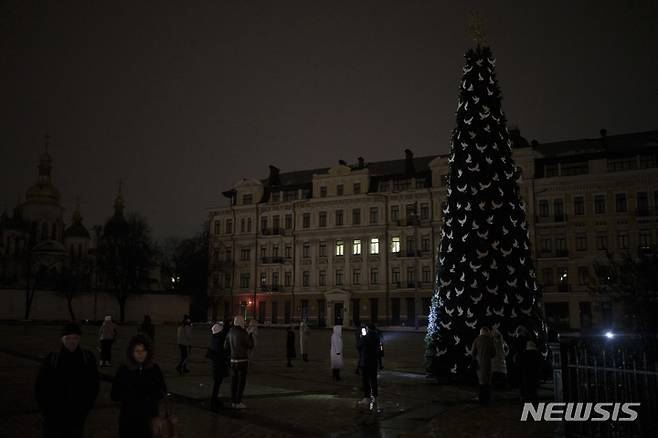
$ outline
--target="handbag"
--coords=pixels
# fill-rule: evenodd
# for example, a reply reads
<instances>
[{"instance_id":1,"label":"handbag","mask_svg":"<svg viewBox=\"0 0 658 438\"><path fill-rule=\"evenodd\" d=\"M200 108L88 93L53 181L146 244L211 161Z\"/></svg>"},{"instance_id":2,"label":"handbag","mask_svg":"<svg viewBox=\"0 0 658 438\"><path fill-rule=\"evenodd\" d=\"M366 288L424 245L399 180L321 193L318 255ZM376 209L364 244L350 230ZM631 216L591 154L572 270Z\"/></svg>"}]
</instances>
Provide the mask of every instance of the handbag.
<instances>
[{"instance_id":1,"label":"handbag","mask_svg":"<svg viewBox=\"0 0 658 438\"><path fill-rule=\"evenodd\" d=\"M159 411L159 415L153 418L151 423L152 435L153 438L178 438L177 428L178 418L170 413L166 396L161 403L161 408Z\"/></svg>"}]
</instances>

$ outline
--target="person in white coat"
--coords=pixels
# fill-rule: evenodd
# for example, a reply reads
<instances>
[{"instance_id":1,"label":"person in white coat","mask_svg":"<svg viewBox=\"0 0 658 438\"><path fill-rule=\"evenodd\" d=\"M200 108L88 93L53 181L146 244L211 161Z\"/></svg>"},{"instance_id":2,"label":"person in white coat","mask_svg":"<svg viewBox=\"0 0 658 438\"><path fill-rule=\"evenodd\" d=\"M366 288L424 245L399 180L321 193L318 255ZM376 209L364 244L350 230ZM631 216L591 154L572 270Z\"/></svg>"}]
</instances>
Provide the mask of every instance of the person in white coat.
<instances>
[{"instance_id":1,"label":"person in white coat","mask_svg":"<svg viewBox=\"0 0 658 438\"><path fill-rule=\"evenodd\" d=\"M342 326L336 325L333 329L333 333L331 337L330 358L331 365L332 371L332 376L334 381L340 381L340 371L343 367L343 355Z\"/></svg>"},{"instance_id":2,"label":"person in white coat","mask_svg":"<svg viewBox=\"0 0 658 438\"><path fill-rule=\"evenodd\" d=\"M509 347L498 329L494 328L492 331L492 336L496 352L494 358L493 356L491 364L492 372L492 381L496 387L505 387L507 382L507 370L506 357L509 353Z\"/></svg>"}]
</instances>

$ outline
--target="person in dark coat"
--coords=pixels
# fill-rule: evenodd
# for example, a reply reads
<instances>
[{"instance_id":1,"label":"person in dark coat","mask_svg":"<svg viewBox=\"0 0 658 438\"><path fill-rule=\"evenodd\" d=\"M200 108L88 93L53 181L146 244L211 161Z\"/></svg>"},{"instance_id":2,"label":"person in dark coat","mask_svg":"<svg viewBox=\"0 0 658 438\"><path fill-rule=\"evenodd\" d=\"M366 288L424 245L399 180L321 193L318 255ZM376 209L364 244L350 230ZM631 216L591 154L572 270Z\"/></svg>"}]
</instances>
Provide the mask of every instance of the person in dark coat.
<instances>
[{"instance_id":1,"label":"person in dark coat","mask_svg":"<svg viewBox=\"0 0 658 438\"><path fill-rule=\"evenodd\" d=\"M234 317L233 326L226 337L225 348L230 349L230 357L232 380L231 391L232 389L232 407L235 409L244 409L247 407L242 402L242 398L246 384L249 361L249 352L254 346L253 336L244 329L245 322L243 317L239 315Z\"/></svg>"},{"instance_id":2,"label":"person in dark coat","mask_svg":"<svg viewBox=\"0 0 658 438\"><path fill-rule=\"evenodd\" d=\"M210 405L211 410L216 411L221 407L221 403L218 397L220 387L223 379L229 375L230 361L230 354L224 346L228 332L228 328L224 322L215 323L211 328L211 342L207 356L210 360L212 366L213 386Z\"/></svg>"},{"instance_id":3,"label":"person in dark coat","mask_svg":"<svg viewBox=\"0 0 658 438\"><path fill-rule=\"evenodd\" d=\"M144 315L143 321L140 325L138 329L138 333L149 337L152 345L154 342L155 332L155 328L152 322L150 315Z\"/></svg>"},{"instance_id":4,"label":"person in dark coat","mask_svg":"<svg viewBox=\"0 0 658 438\"><path fill-rule=\"evenodd\" d=\"M287 328L286 347L287 366L292 368L292 359L296 358L295 334L293 326L290 326Z\"/></svg>"},{"instance_id":5,"label":"person in dark coat","mask_svg":"<svg viewBox=\"0 0 658 438\"><path fill-rule=\"evenodd\" d=\"M99 379L96 361L93 353L80 347L81 329L79 325L73 323L65 326L62 332L62 345L59 352L50 353L42 362L35 384L35 397L43 418L43 437L48 438L78 438L83 436L84 425L89 412L92 408L99 392Z\"/></svg>"},{"instance_id":6,"label":"person in dark coat","mask_svg":"<svg viewBox=\"0 0 658 438\"><path fill-rule=\"evenodd\" d=\"M120 403L119 428L119 437L124 438L151 438L151 422L158 414L160 401L166 397L167 391L163 375L160 368L153 360L153 351L148 338L142 335L137 335L132 338L128 344L126 362L117 371L111 390L111 399Z\"/></svg>"},{"instance_id":7,"label":"person in dark coat","mask_svg":"<svg viewBox=\"0 0 658 438\"><path fill-rule=\"evenodd\" d=\"M363 404L369 404L371 409L376 406L378 394L377 369L379 364L380 346L380 335L374 324L370 323L366 328L361 328L360 336L357 345L359 352L359 365L363 388L364 397L360 403Z\"/></svg>"},{"instance_id":8,"label":"person in dark coat","mask_svg":"<svg viewBox=\"0 0 658 438\"><path fill-rule=\"evenodd\" d=\"M540 355L535 340L531 337L526 343L526 347L520 354L520 383L521 397L523 402L538 403L538 391L537 393L539 371L541 364Z\"/></svg>"}]
</instances>

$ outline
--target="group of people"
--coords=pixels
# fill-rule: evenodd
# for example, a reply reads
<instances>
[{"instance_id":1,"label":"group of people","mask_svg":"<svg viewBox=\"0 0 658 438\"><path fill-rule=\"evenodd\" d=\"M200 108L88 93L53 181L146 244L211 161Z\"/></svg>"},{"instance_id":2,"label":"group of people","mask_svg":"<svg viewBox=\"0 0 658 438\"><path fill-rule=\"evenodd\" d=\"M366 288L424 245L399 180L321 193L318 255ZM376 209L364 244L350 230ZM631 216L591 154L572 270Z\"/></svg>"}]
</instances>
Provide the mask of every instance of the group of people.
<instances>
[{"instance_id":1,"label":"group of people","mask_svg":"<svg viewBox=\"0 0 658 438\"><path fill-rule=\"evenodd\" d=\"M501 388L508 384L508 365L506 359L510 352L510 347L505 341L501 333L496 328L482 327L479 335L474 341L471 348L472 366L476 371L479 387L479 393L478 398L481 404L489 404L491 397L491 383ZM514 369L518 382L522 401L536 403L538 399L537 389L538 383L538 375L540 364L540 355L537 348L537 343L526 327L519 326L516 332L511 365Z\"/></svg>"}]
</instances>

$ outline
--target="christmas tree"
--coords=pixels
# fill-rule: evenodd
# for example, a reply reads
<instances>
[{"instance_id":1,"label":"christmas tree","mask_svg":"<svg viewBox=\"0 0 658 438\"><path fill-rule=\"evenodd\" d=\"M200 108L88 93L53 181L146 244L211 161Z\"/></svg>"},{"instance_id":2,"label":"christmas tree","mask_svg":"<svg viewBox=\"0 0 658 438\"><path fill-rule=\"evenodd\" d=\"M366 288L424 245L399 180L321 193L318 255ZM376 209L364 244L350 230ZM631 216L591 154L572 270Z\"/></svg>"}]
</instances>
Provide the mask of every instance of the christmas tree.
<instances>
[{"instance_id":1,"label":"christmas tree","mask_svg":"<svg viewBox=\"0 0 658 438\"><path fill-rule=\"evenodd\" d=\"M521 174L512 159L512 144L501 105L501 96L495 73L495 60L489 47L478 46L466 52L456 116L457 125L453 132L449 162L450 172L437 266L437 275L432 301L426 338L426 356L428 368L438 377L459 379L464 376L471 361L471 346L481 327L498 328L509 345L515 346L514 338L520 326L526 328L542 353L546 355L545 333L534 266L529 246L529 236L524 204L519 193L518 179Z\"/></svg>"}]
</instances>

